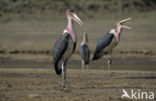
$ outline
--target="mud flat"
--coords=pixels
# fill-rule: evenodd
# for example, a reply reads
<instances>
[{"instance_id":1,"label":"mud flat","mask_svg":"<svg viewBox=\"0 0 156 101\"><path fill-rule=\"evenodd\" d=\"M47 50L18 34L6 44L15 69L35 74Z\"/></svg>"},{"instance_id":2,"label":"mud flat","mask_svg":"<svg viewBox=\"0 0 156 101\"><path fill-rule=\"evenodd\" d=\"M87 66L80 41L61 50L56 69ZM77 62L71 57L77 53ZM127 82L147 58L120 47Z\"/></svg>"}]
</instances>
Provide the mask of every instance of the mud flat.
<instances>
[{"instance_id":1,"label":"mud flat","mask_svg":"<svg viewBox=\"0 0 156 101\"><path fill-rule=\"evenodd\" d=\"M130 71L112 71L112 77L111 79L107 79L107 72L103 70L83 70L85 71L68 69L67 74L67 85L66 89L61 89L61 76L57 76L54 71L55 70L49 69L2 69L1 67L0 72L0 97L1 101L55 101L119 101L124 100L126 99L121 99L122 91L122 89L129 91L132 89L137 90L149 92L151 91L155 93L156 95L156 72ZM129 101L129 99L125 100Z\"/></svg>"}]
</instances>

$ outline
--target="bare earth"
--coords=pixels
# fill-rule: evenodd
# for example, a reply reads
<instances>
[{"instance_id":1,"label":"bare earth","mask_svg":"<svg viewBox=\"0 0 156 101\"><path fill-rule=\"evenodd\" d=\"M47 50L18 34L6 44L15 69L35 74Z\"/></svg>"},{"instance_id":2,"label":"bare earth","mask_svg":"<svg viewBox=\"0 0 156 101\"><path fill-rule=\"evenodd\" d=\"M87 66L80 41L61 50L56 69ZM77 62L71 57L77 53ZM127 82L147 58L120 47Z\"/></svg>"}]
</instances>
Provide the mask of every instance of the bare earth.
<instances>
[{"instance_id":1,"label":"bare earth","mask_svg":"<svg viewBox=\"0 0 156 101\"><path fill-rule=\"evenodd\" d=\"M61 76L57 76L54 71L53 69L2 69L1 67L0 72L0 100L3 101L121 101L121 100L125 101L129 101L129 99L121 99L122 91L122 89L127 89L125 90L130 91L131 89L149 92L153 91L156 95L156 73L154 72L146 72L136 71L138 72L130 71L112 71L112 77L111 79L107 79L107 72L103 70L82 70L84 71L78 70L74 70L68 69L67 72L67 86L65 89L61 89ZM155 101L156 100L156 96L154 100Z\"/></svg>"},{"instance_id":2,"label":"bare earth","mask_svg":"<svg viewBox=\"0 0 156 101\"><path fill-rule=\"evenodd\" d=\"M121 17L115 18L102 16L99 18L93 18L89 19L81 17L84 22L83 27L79 27L76 23L75 26L77 34L77 45L75 53L71 58L68 63L67 76L67 85L66 89L61 89L61 76L56 75L54 71L52 63L51 54L53 47L58 37L62 32L66 26L67 21L65 16L62 20L48 20L39 21L35 19L26 20L22 21L15 20L7 22L0 22L0 101L122 101L133 101L130 99L121 99L122 93L122 89L128 90L129 94L131 89L138 91L154 92L156 96L156 46L155 48L156 40L156 22L156 11L151 12L143 13L138 13L134 15L130 14L124 15L116 15ZM82 33L86 32L88 33L89 45L92 55L95 50L96 44L99 38L101 37L111 29L115 27L115 23L120 20L131 16L133 20L124 25L132 26L132 30L128 30L124 29L121 36L120 42L117 47L113 50L111 70L113 70L111 79L107 79L107 63L106 59L101 59L97 61L91 61L90 66L88 72L87 70L81 71L81 58L79 54L79 47L81 43L82 39ZM154 100L149 101L156 101L156 97L155 96Z\"/></svg>"}]
</instances>

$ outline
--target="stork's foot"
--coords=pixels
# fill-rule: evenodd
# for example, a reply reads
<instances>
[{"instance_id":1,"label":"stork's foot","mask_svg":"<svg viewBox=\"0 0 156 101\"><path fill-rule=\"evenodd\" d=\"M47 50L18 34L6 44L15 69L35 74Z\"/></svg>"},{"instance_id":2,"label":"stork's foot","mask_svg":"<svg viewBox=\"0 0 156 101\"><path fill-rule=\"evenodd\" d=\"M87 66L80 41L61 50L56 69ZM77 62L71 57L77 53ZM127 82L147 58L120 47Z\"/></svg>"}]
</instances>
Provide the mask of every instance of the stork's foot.
<instances>
[{"instance_id":1,"label":"stork's foot","mask_svg":"<svg viewBox=\"0 0 156 101\"><path fill-rule=\"evenodd\" d=\"M61 91L64 91L66 88L62 86Z\"/></svg>"},{"instance_id":2,"label":"stork's foot","mask_svg":"<svg viewBox=\"0 0 156 101\"><path fill-rule=\"evenodd\" d=\"M62 88L59 90L64 91L67 89L62 87Z\"/></svg>"},{"instance_id":3,"label":"stork's foot","mask_svg":"<svg viewBox=\"0 0 156 101\"><path fill-rule=\"evenodd\" d=\"M62 91L66 90L66 86L64 85L62 85L61 89Z\"/></svg>"},{"instance_id":4,"label":"stork's foot","mask_svg":"<svg viewBox=\"0 0 156 101\"><path fill-rule=\"evenodd\" d=\"M62 85L62 88L65 88L65 85Z\"/></svg>"},{"instance_id":5,"label":"stork's foot","mask_svg":"<svg viewBox=\"0 0 156 101\"><path fill-rule=\"evenodd\" d=\"M67 87L63 88L62 86L61 91L70 92L72 91Z\"/></svg>"}]
</instances>

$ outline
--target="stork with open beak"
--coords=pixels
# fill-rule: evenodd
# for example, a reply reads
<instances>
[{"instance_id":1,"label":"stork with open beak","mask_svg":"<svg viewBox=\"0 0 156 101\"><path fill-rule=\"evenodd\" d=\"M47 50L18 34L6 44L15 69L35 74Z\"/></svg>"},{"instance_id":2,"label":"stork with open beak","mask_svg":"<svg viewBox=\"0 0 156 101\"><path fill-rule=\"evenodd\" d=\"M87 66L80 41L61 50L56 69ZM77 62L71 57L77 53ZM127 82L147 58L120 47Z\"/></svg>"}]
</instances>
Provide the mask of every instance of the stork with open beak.
<instances>
[{"instance_id":1,"label":"stork with open beak","mask_svg":"<svg viewBox=\"0 0 156 101\"><path fill-rule=\"evenodd\" d=\"M87 33L83 33L83 40L80 46L80 53L82 60L82 69L84 69L85 64L86 66L88 71L88 67L90 56L90 51L88 47L88 40Z\"/></svg>"},{"instance_id":2,"label":"stork with open beak","mask_svg":"<svg viewBox=\"0 0 156 101\"><path fill-rule=\"evenodd\" d=\"M106 33L104 36L99 39L96 46L96 51L95 49L94 55L92 59L93 60L97 60L102 57L105 56L106 56L106 57L108 61L108 78L110 78L110 70L111 58L111 54L113 49L119 42L121 33L123 28L130 29L132 28L124 25L123 24L123 23L128 21L132 19L130 18L128 18L120 21L116 24L116 28L115 29L111 29L110 32Z\"/></svg>"},{"instance_id":3,"label":"stork with open beak","mask_svg":"<svg viewBox=\"0 0 156 101\"><path fill-rule=\"evenodd\" d=\"M82 21L79 18L74 12L73 10L68 9L66 12L67 17L68 21L67 27L65 28L63 32L59 37L57 41L54 46L52 54L53 56L55 71L57 75L60 75L62 72L62 88L65 88L66 82L66 65L69 58L70 58L74 51L76 47L77 39L74 27L74 22L73 24L74 19L79 25L82 25Z\"/></svg>"}]
</instances>

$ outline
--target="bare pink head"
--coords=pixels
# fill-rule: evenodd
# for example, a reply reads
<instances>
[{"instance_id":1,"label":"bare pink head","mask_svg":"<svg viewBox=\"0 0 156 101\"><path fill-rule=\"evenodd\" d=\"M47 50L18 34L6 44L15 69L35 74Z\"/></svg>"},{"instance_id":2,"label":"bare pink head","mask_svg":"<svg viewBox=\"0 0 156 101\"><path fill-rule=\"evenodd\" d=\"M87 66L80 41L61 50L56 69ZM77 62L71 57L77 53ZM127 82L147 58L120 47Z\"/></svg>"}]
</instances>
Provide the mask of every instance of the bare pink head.
<instances>
[{"instance_id":1,"label":"bare pink head","mask_svg":"<svg viewBox=\"0 0 156 101\"><path fill-rule=\"evenodd\" d=\"M75 21L80 25L82 25L82 22L79 18L74 12L73 10L68 9L66 12L67 17L68 21L68 24L66 29L69 33L71 36L73 41L76 42L77 40L75 31L74 27L73 20Z\"/></svg>"},{"instance_id":2,"label":"bare pink head","mask_svg":"<svg viewBox=\"0 0 156 101\"><path fill-rule=\"evenodd\" d=\"M123 24L123 23L128 21L132 19L131 18L127 18L127 19L122 20L117 23L116 26L115 32L116 34L116 38L118 42L119 40L120 34L123 28L130 29L132 28L124 25Z\"/></svg>"}]
</instances>

